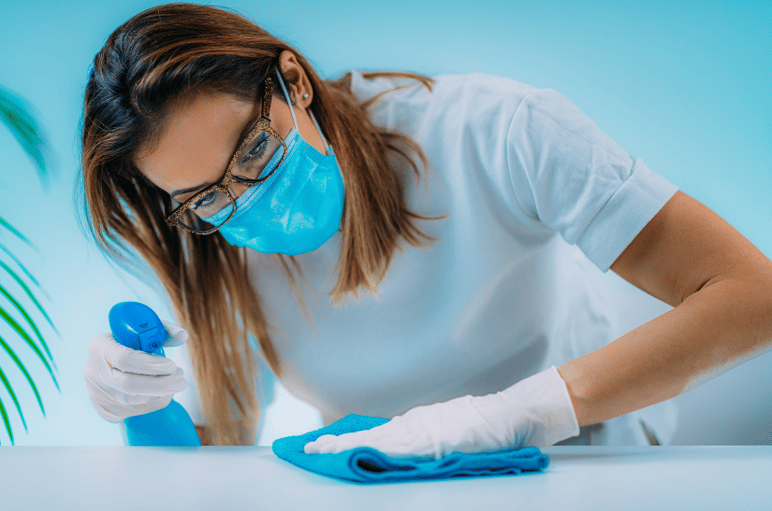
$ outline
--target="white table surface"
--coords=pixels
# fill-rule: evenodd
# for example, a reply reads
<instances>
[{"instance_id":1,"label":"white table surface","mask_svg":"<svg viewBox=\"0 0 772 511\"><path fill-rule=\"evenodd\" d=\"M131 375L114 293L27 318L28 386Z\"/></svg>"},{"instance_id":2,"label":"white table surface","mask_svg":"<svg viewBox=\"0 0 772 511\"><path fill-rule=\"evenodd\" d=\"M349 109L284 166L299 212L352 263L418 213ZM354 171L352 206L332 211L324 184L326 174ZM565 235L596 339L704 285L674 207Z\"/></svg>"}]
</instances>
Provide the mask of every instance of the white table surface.
<instances>
[{"instance_id":1,"label":"white table surface","mask_svg":"<svg viewBox=\"0 0 772 511\"><path fill-rule=\"evenodd\" d=\"M541 473L370 485L343 482L305 471L277 458L268 447L151 448L147 447L5 447L0 447L0 509L4 511L36 510L224 510L413 510L558 510L562 511L605 510L736 510L741 511L772 510L772 446L657 446L647 447L555 446L541 450L550 457L550 466Z\"/></svg>"}]
</instances>

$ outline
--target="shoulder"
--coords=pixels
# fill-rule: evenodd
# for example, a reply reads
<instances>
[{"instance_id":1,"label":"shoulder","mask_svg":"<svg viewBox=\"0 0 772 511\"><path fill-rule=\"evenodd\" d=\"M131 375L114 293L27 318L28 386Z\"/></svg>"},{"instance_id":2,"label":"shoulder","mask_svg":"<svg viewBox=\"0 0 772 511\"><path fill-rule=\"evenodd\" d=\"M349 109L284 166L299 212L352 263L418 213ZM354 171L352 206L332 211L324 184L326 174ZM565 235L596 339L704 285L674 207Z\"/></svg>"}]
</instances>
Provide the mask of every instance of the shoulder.
<instances>
[{"instance_id":1,"label":"shoulder","mask_svg":"<svg viewBox=\"0 0 772 511\"><path fill-rule=\"evenodd\" d=\"M533 86L510 78L481 73L471 73L467 74L445 74L430 76L434 82L433 91L440 94L474 92L485 94L512 96L522 96L537 89ZM365 101L378 94L393 89L397 92L401 90L408 93L416 89L424 88L416 79L396 76L380 76L370 77L368 72L353 70L349 70L352 93L361 101Z\"/></svg>"},{"instance_id":2,"label":"shoulder","mask_svg":"<svg viewBox=\"0 0 772 511\"><path fill-rule=\"evenodd\" d=\"M381 95L375 101L385 104L419 100L430 102L460 103L475 101L483 104L492 103L518 103L528 94L539 89L531 85L509 78L481 73L435 75L431 77L433 82L431 92L417 80L410 78L383 76L369 77L367 72L349 70L351 91L361 103Z\"/></svg>"},{"instance_id":3,"label":"shoulder","mask_svg":"<svg viewBox=\"0 0 772 511\"><path fill-rule=\"evenodd\" d=\"M370 107L371 112L376 118L385 111L391 116L426 114L443 117L443 113L458 114L458 118L479 118L491 120L491 116L512 116L519 105L527 95L539 89L531 85L509 78L481 73L436 75L431 77L433 81L431 92L416 79L397 77L368 77L366 73L351 69L351 90L355 97L362 103L372 100Z\"/></svg>"}]
</instances>

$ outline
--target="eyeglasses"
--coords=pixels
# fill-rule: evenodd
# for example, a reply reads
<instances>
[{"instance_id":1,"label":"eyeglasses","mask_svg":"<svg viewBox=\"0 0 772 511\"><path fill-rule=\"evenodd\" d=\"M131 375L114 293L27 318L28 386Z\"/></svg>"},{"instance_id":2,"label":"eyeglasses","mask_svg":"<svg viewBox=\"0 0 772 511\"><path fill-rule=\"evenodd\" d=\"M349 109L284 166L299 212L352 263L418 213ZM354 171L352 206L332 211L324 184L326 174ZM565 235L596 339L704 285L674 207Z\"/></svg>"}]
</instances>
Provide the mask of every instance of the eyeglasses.
<instances>
[{"instance_id":1,"label":"eyeglasses","mask_svg":"<svg viewBox=\"0 0 772 511\"><path fill-rule=\"evenodd\" d=\"M287 147L281 136L271 128L269 116L272 96L272 79L269 75L263 83L264 92L262 102L261 116L244 137L232 157L222 180L196 193L172 211L165 219L170 226L180 226L195 234L206 235L215 232L231 218L236 210L236 200L227 187L233 182L243 183L250 186L262 183L270 177L282 162L287 152Z\"/></svg>"}]
</instances>

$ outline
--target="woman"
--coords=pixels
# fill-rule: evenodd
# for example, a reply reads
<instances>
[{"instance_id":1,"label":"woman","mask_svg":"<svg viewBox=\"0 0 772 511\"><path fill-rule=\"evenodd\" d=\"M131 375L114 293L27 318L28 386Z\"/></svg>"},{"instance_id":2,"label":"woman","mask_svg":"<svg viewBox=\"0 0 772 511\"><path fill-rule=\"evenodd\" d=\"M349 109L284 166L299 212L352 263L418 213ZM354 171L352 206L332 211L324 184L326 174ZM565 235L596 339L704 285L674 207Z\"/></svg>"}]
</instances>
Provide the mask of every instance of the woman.
<instances>
[{"instance_id":1,"label":"woman","mask_svg":"<svg viewBox=\"0 0 772 511\"><path fill-rule=\"evenodd\" d=\"M324 438L306 446L307 453L334 452L366 444L392 455L434 455L564 443L644 443L653 436L632 412L674 397L768 349L772 343L772 263L728 224L624 151L560 93L485 75L424 77L402 73L350 73L337 81L323 81L299 52L238 15L203 6L177 4L150 8L116 29L96 58L84 99L83 174L87 206L96 240L116 258L135 252L151 266L165 288L182 329L170 328L174 344L186 341L201 409L190 410L205 444L254 444L260 406L255 387L257 361L263 359L291 392L320 409L325 425L351 412L394 419L367 432ZM103 418L114 422L164 407L186 384L174 362L122 348L107 334L92 340L85 374L92 403ZM614 341L598 275L610 269L675 308Z\"/></svg>"}]
</instances>

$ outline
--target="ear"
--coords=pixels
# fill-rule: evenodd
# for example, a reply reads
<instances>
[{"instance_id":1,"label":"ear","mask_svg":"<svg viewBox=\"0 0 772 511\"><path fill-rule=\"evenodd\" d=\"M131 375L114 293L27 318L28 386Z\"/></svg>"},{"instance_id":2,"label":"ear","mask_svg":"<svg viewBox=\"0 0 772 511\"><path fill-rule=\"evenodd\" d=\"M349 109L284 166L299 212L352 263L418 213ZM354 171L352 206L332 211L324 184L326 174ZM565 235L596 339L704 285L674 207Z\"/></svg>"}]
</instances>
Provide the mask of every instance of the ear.
<instances>
[{"instance_id":1,"label":"ear","mask_svg":"<svg viewBox=\"0 0 772 511\"><path fill-rule=\"evenodd\" d=\"M309 79L305 71L298 61L295 54L291 51L285 50L279 55L279 69L290 96L294 101L297 108L304 110L308 108L312 102L313 98L313 90Z\"/></svg>"}]
</instances>

